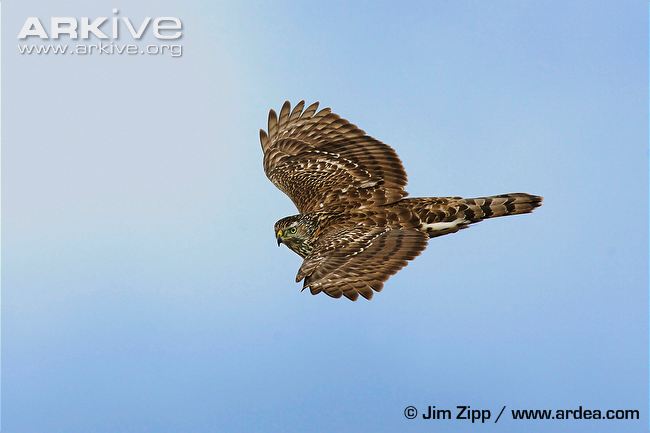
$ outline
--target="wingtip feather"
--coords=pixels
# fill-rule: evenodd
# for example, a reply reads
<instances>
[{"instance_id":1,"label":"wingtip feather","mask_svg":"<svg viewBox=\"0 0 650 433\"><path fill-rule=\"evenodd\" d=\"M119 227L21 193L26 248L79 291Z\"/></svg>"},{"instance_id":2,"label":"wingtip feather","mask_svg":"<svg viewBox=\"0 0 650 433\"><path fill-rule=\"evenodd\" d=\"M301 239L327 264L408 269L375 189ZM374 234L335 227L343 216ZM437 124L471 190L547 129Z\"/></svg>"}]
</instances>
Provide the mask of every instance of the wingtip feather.
<instances>
[{"instance_id":1,"label":"wingtip feather","mask_svg":"<svg viewBox=\"0 0 650 433\"><path fill-rule=\"evenodd\" d=\"M266 132L262 129L259 130L260 136L260 141L263 151L266 151L267 147L268 149L269 142L269 138Z\"/></svg>"},{"instance_id":2,"label":"wingtip feather","mask_svg":"<svg viewBox=\"0 0 650 433\"><path fill-rule=\"evenodd\" d=\"M269 113L268 122L268 134L271 139L276 135L278 127L278 121L276 112L272 109L271 109Z\"/></svg>"}]
</instances>

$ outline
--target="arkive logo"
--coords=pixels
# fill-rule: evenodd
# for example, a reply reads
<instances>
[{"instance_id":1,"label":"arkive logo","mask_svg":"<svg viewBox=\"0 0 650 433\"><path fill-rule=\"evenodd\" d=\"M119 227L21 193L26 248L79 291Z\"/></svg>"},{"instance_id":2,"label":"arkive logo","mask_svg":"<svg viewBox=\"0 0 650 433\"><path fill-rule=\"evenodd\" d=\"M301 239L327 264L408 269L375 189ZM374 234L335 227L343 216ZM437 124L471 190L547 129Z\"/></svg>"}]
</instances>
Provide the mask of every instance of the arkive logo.
<instances>
[{"instance_id":1,"label":"arkive logo","mask_svg":"<svg viewBox=\"0 0 650 433\"><path fill-rule=\"evenodd\" d=\"M183 37L183 24L180 18L172 16L151 17L147 16L141 19L132 19L126 16L120 16L120 12L116 7L112 12L112 16L103 16L91 18L86 16L79 17L61 16L52 17L48 20L42 20L38 17L32 16L26 18L18 34L18 52L22 55L72 55L76 56L99 55L124 55L133 56L156 55L168 55L172 57L182 57L183 47L179 40Z\"/></svg>"},{"instance_id":2,"label":"arkive logo","mask_svg":"<svg viewBox=\"0 0 650 433\"><path fill-rule=\"evenodd\" d=\"M111 39L116 40L123 36L129 35L135 40L139 40L149 32L158 40L175 40L182 37L182 21L177 17L145 17L141 20L133 20L128 17L119 16L119 9L113 9L113 16L109 17L104 16L92 19L88 17L50 17L49 30L38 17L27 17L18 35L18 39L23 40L36 37L43 40L50 39L59 39L63 34L74 40L86 40L92 37L100 39Z\"/></svg>"}]
</instances>

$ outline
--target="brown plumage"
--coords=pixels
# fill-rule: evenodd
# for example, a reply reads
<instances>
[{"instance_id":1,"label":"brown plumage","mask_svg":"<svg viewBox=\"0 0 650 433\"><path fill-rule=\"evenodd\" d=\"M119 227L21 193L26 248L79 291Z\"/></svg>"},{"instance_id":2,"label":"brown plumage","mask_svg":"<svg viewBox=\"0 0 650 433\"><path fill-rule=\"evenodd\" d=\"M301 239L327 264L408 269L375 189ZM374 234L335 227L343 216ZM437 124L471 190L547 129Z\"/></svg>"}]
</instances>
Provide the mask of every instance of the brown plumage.
<instances>
[{"instance_id":1,"label":"brown plumage","mask_svg":"<svg viewBox=\"0 0 650 433\"><path fill-rule=\"evenodd\" d=\"M285 102L278 116L272 109L269 114L268 131L260 130L260 138L264 155L263 165L267 177L294 202L300 214L284 218L274 224L277 241L284 244L305 259L296 276L296 281L304 280L303 289L308 287L313 295L322 292L336 298L343 296L355 301L360 295L367 299L382 288L384 282L425 249L429 238L452 233L487 218L528 213L542 204L542 197L523 193L515 193L469 199L457 197L408 198L405 189L407 177L399 157L391 147L376 140L327 108L317 111L318 102L306 107L303 100L291 110L289 102Z\"/></svg>"}]
</instances>

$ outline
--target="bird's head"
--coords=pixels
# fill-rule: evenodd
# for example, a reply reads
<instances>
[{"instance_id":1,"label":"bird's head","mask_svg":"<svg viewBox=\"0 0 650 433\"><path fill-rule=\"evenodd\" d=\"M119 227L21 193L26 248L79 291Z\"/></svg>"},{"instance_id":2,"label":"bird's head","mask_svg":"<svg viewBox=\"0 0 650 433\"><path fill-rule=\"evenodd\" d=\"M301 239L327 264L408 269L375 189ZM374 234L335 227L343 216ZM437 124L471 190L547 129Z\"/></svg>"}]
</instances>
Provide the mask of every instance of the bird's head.
<instances>
[{"instance_id":1,"label":"bird's head","mask_svg":"<svg viewBox=\"0 0 650 433\"><path fill-rule=\"evenodd\" d=\"M316 223L304 215L296 215L280 219L275 225L274 229L278 246L283 243L292 250L303 257L305 257L310 253L312 248L311 243L312 235L316 229Z\"/></svg>"}]
</instances>

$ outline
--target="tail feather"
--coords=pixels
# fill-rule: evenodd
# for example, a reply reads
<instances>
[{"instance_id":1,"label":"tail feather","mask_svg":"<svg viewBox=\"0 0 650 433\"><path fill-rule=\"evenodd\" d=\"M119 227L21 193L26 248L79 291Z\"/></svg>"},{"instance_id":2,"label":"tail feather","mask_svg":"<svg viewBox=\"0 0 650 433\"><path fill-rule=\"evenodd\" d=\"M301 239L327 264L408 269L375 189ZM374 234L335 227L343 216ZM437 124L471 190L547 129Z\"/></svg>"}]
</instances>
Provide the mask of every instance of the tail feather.
<instances>
[{"instance_id":1,"label":"tail feather","mask_svg":"<svg viewBox=\"0 0 650 433\"><path fill-rule=\"evenodd\" d=\"M488 218L529 213L542 204L543 197L524 193L511 193L492 196L464 199L459 197L410 199L404 201L412 201L413 209L421 222L419 228L427 232L430 237L435 237L455 232L466 227L471 224L476 223Z\"/></svg>"},{"instance_id":2,"label":"tail feather","mask_svg":"<svg viewBox=\"0 0 650 433\"><path fill-rule=\"evenodd\" d=\"M500 195L460 200L469 206L465 211L466 215L471 222L477 222L487 218L528 213L532 212L537 207L541 206L543 198L539 196L522 193L509 193Z\"/></svg>"}]
</instances>

